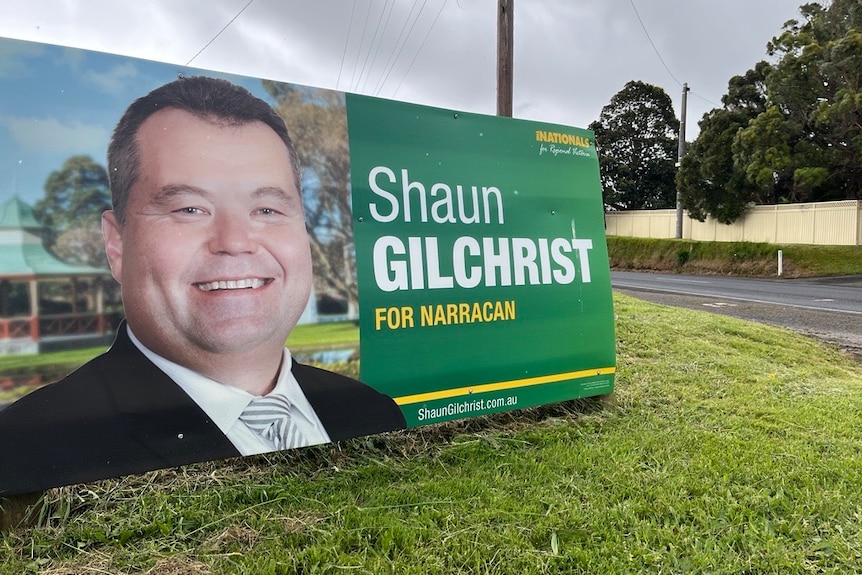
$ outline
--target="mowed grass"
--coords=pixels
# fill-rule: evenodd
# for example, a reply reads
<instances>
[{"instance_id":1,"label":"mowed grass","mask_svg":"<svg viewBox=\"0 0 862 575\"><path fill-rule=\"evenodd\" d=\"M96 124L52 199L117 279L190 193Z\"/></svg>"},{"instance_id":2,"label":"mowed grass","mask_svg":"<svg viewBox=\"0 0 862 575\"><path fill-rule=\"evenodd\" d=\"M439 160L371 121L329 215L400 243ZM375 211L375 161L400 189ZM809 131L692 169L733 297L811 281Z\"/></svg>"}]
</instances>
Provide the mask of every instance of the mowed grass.
<instances>
[{"instance_id":1,"label":"mowed grass","mask_svg":"<svg viewBox=\"0 0 862 575\"><path fill-rule=\"evenodd\" d=\"M287 341L288 348L323 348L344 345L357 345L359 340L359 328L355 322L333 322L327 323L299 325L293 331ZM31 355L16 355L0 356L0 374L26 370L30 368L35 368L49 366L69 366L73 368L82 364L105 351L106 346L99 346L72 350Z\"/></svg>"},{"instance_id":2,"label":"mowed grass","mask_svg":"<svg viewBox=\"0 0 862 575\"><path fill-rule=\"evenodd\" d=\"M38 354L0 356L0 377L28 377L41 373L49 373L54 375L42 381L49 382L77 368L105 350L105 346ZM359 327L355 321L310 324L297 326L289 336L287 344L292 351L298 353L354 347L359 348ZM0 390L0 402L16 400L28 392L31 388L20 387L9 390ZM358 373L358 367L342 365L335 369L356 377Z\"/></svg>"},{"instance_id":3,"label":"mowed grass","mask_svg":"<svg viewBox=\"0 0 862 575\"><path fill-rule=\"evenodd\" d=\"M287 347L294 351L310 349L321 349L348 346L358 346L359 340L359 327L357 322L347 321L316 324L307 324L296 326L287 339Z\"/></svg>"},{"instance_id":4,"label":"mowed grass","mask_svg":"<svg viewBox=\"0 0 862 575\"><path fill-rule=\"evenodd\" d=\"M858 573L862 565L862 369L839 352L798 334L707 313L659 306L615 295L618 348L617 392L609 396L271 455L194 466L51 491L42 505L40 526L12 531L0 541L0 573L221 574L404 573L408 574L687 573Z\"/></svg>"}]
</instances>

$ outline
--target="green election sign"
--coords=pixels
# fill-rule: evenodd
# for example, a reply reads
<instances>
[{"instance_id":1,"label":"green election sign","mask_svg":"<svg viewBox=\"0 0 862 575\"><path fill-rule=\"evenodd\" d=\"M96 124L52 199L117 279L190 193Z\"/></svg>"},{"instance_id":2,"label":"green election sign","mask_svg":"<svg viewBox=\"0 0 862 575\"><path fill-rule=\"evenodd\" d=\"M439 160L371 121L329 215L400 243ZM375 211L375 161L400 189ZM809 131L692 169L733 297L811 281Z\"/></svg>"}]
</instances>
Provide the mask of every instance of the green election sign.
<instances>
[{"instance_id":1,"label":"green election sign","mask_svg":"<svg viewBox=\"0 0 862 575\"><path fill-rule=\"evenodd\" d=\"M361 380L395 399L412 426L612 392L615 364L612 300L597 157L592 132L576 128L451 111L347 94L354 230L360 309Z\"/></svg>"}]
</instances>

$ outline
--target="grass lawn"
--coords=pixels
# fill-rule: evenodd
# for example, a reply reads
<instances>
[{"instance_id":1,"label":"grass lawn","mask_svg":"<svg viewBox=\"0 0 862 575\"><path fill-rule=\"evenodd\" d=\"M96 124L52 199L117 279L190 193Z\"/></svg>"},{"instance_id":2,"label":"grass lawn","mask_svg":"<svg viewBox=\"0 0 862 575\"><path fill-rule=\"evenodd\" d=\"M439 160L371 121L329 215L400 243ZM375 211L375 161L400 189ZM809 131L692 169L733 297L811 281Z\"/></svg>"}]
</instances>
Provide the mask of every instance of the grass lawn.
<instances>
[{"instance_id":1,"label":"grass lawn","mask_svg":"<svg viewBox=\"0 0 862 575\"><path fill-rule=\"evenodd\" d=\"M862 274L862 246L781 245L747 242L714 242L668 239L654 239L619 237L609 237L607 241L611 268L622 270L644 270L674 273L777 277L777 262L779 249L783 252L783 276L787 278Z\"/></svg>"},{"instance_id":2,"label":"grass lawn","mask_svg":"<svg viewBox=\"0 0 862 575\"><path fill-rule=\"evenodd\" d=\"M22 355L0 356L0 376L28 377L37 373L50 373L55 376L42 381L49 382L69 372L106 350L103 346L73 350L32 355ZM359 336L359 328L355 322L334 322L318 324L296 326L287 341L288 347L294 352L306 352L354 347L358 348ZM9 390L0 390L0 402L14 401L31 390L26 387L19 387ZM354 377L358 374L356 366L341 366L336 371L346 372Z\"/></svg>"},{"instance_id":3,"label":"grass lawn","mask_svg":"<svg viewBox=\"0 0 862 575\"><path fill-rule=\"evenodd\" d=\"M615 395L271 455L206 464L51 491L42 505L40 526L11 532L0 539L0 573L198 574L387 573L444 574L697 573L858 573L862 565L862 369L835 350L795 333L707 313L659 306L617 294L618 377Z\"/></svg>"},{"instance_id":4,"label":"grass lawn","mask_svg":"<svg viewBox=\"0 0 862 575\"><path fill-rule=\"evenodd\" d=\"M287 347L293 351L301 351L311 349L321 349L354 346L358 347L359 339L359 327L357 323L347 321L318 324L300 325L294 328L287 341Z\"/></svg>"},{"instance_id":5,"label":"grass lawn","mask_svg":"<svg viewBox=\"0 0 862 575\"><path fill-rule=\"evenodd\" d=\"M334 347L345 345L358 344L359 338L359 327L353 322L334 322L330 323L297 326L293 331L287 341L287 345L292 348L319 348ZM77 366L82 364L106 350L103 346L66 351L45 353L36 355L20 355L0 356L0 374L35 367L59 365Z\"/></svg>"}]
</instances>

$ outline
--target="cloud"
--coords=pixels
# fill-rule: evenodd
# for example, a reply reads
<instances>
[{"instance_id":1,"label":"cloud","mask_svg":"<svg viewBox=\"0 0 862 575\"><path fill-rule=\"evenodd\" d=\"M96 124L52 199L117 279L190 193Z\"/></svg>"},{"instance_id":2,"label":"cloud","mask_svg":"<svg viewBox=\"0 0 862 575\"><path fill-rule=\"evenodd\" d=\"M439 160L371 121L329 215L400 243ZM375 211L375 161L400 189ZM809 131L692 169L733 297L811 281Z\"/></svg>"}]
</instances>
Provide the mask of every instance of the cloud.
<instances>
[{"instance_id":1,"label":"cloud","mask_svg":"<svg viewBox=\"0 0 862 575\"><path fill-rule=\"evenodd\" d=\"M95 150L103 150L106 146L110 135L109 130L99 125L89 125L76 121L65 124L56 118L48 117L20 117L9 116L0 118L0 125L8 130L16 147L29 152L34 151L52 153L60 152L77 153L90 153Z\"/></svg>"},{"instance_id":2,"label":"cloud","mask_svg":"<svg viewBox=\"0 0 862 575\"><path fill-rule=\"evenodd\" d=\"M491 0L448 0L433 28L434 17L444 1L386 3L386 14L377 0L257 1L244 8L246 1L156 0L135 3L112 0L29 0L25 2L0 2L0 36L27 38L183 65L191 59L194 67L350 91L475 112L495 112L495 61L496 3ZM765 57L765 43L780 32L783 22L798 15L800 0L725 0L721 2L666 0L606 0L602 2L573 2L569 0L538 0L515 2L515 116L583 127L598 117L602 107L630 80L641 80L665 89L679 108L682 81L689 84L689 135L696 130L695 120L718 103L732 76L741 74ZM395 41L411 27L407 16L421 4L426 7L406 44L399 51ZM387 82L381 82L391 57L394 64Z\"/></svg>"},{"instance_id":3,"label":"cloud","mask_svg":"<svg viewBox=\"0 0 862 575\"><path fill-rule=\"evenodd\" d=\"M65 67L77 73L80 73L86 61L86 52L81 50L63 47L61 51L61 55L56 64L61 67Z\"/></svg>"},{"instance_id":4,"label":"cloud","mask_svg":"<svg viewBox=\"0 0 862 575\"><path fill-rule=\"evenodd\" d=\"M135 65L131 61L116 65L104 72L99 72L91 70L84 73L84 78L105 93L114 95L122 93L130 80L134 80L138 75L138 71Z\"/></svg>"},{"instance_id":5,"label":"cloud","mask_svg":"<svg viewBox=\"0 0 862 575\"><path fill-rule=\"evenodd\" d=\"M0 46L0 78L15 75L22 75L28 73L29 69L27 61L30 59L36 58L44 52L44 47L37 44L13 41L4 41Z\"/></svg>"}]
</instances>

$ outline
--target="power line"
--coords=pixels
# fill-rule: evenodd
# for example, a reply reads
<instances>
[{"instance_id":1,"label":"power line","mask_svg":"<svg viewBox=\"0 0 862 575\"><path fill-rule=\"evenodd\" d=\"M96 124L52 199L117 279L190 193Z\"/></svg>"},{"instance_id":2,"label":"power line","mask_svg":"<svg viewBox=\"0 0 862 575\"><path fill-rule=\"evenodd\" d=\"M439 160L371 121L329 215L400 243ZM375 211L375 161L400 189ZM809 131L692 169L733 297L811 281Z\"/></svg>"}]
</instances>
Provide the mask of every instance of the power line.
<instances>
[{"instance_id":1,"label":"power line","mask_svg":"<svg viewBox=\"0 0 862 575\"><path fill-rule=\"evenodd\" d=\"M448 0L443 0L443 1L431 25L427 31L418 49L414 55L407 69L392 96L396 96L401 86L411 70L414 63L436 24Z\"/></svg>"},{"instance_id":2,"label":"power line","mask_svg":"<svg viewBox=\"0 0 862 575\"><path fill-rule=\"evenodd\" d=\"M349 23L348 32L345 39L345 43L343 52L341 65L339 71L336 83L336 89L338 89L340 82L341 75L343 70L346 58L347 50L349 43L350 34L352 30L353 25L353 21L356 9L356 0L354 0L353 4L353 8L351 14L351 18Z\"/></svg>"},{"instance_id":3,"label":"power line","mask_svg":"<svg viewBox=\"0 0 862 575\"><path fill-rule=\"evenodd\" d=\"M690 91L691 95L692 95L705 102L715 107L716 108L722 108L723 106L724 105L718 104L717 104L709 99L696 93L697 92Z\"/></svg>"},{"instance_id":4,"label":"power line","mask_svg":"<svg viewBox=\"0 0 862 575\"><path fill-rule=\"evenodd\" d=\"M635 5L634 0L629 0L639 22L652 47L665 69L671 77L678 85L682 86L682 84L671 71L665 62L661 54L657 48L650 35Z\"/></svg>"},{"instance_id":5,"label":"power line","mask_svg":"<svg viewBox=\"0 0 862 575\"><path fill-rule=\"evenodd\" d=\"M356 63L354 65L353 73L350 84L350 89L354 91L358 82L356 79L357 70L359 67L359 59L361 54L367 31L369 18L373 5L373 0L371 0L371 3L365 13L365 20L362 27L362 35L361 35L357 51ZM360 80L361 78L361 72L360 74Z\"/></svg>"},{"instance_id":6,"label":"power line","mask_svg":"<svg viewBox=\"0 0 862 575\"><path fill-rule=\"evenodd\" d=\"M406 36L404 34L405 30L418 3L418 0L415 0L401 30L393 52L384 68L384 75L376 86L374 96L378 95L387 81L411 34L428 0L424 0L415 19L414 19ZM402 43L402 36L404 39Z\"/></svg>"},{"instance_id":7,"label":"power line","mask_svg":"<svg viewBox=\"0 0 862 575\"><path fill-rule=\"evenodd\" d=\"M377 21L373 34L366 49L365 40L368 35L373 18L372 13L375 0L372 0L366 11L353 69L348 89L365 91L365 87L370 79L397 2L393 0L386 0L380 12L376 15ZM394 70L418 24L429 0L414 0L380 74L373 91L374 95L379 95ZM340 88L347 63L347 56L357 17L357 1L354 0L348 31L343 50L341 63L335 89ZM397 93L436 24L448 0L444 0L409 64L395 92Z\"/></svg>"},{"instance_id":8,"label":"power line","mask_svg":"<svg viewBox=\"0 0 862 575\"><path fill-rule=\"evenodd\" d=\"M644 32L657 56L667 72L678 85L682 87L683 85L670 70L656 46L651 37L634 3L634 0L630 0L630 3ZM690 94L707 103L720 109L721 106L704 97L693 91L689 90Z\"/></svg>"},{"instance_id":9,"label":"power line","mask_svg":"<svg viewBox=\"0 0 862 575\"><path fill-rule=\"evenodd\" d=\"M361 87L358 82L356 87L359 92L364 92L366 86L377 58L383 38L385 34L396 2L390 3L390 0L386 0L380 16L378 19L378 24L372 42L372 44L367 53L360 74ZM369 57L371 58L370 66L368 61ZM369 69L366 74L366 67ZM385 22L383 17L385 13ZM362 81L363 75L365 79Z\"/></svg>"},{"instance_id":10,"label":"power line","mask_svg":"<svg viewBox=\"0 0 862 575\"><path fill-rule=\"evenodd\" d=\"M255 0L249 0L243 8L229 21L223 26L219 32L196 53L186 64L187 67L222 34L254 1Z\"/></svg>"}]
</instances>

